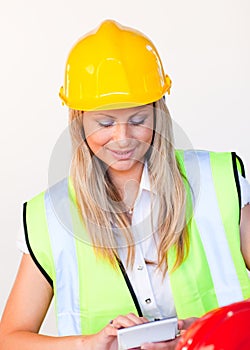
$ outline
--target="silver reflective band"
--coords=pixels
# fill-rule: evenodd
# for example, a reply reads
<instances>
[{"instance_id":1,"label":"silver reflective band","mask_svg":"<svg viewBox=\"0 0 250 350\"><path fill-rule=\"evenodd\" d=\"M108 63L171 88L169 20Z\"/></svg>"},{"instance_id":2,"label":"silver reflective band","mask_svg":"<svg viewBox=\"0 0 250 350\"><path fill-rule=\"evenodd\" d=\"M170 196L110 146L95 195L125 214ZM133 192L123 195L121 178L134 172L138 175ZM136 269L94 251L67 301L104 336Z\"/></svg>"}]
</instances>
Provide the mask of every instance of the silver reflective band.
<instances>
[{"instance_id":1,"label":"silver reflective band","mask_svg":"<svg viewBox=\"0 0 250 350\"><path fill-rule=\"evenodd\" d=\"M73 235L65 227L58 216L58 212L70 213L68 189L68 181L65 179L47 190L45 194L45 205L48 225L48 229L50 233L51 243L55 266L56 276L55 287L57 290L55 304L57 311L58 318L57 323L59 335L70 335L81 334L80 310L79 299L80 301L79 293L78 270L75 244ZM73 258L66 259L61 256L66 252ZM67 285L65 285L65 280L67 280ZM68 221L67 226L70 224Z\"/></svg>"},{"instance_id":2,"label":"silver reflective band","mask_svg":"<svg viewBox=\"0 0 250 350\"><path fill-rule=\"evenodd\" d=\"M230 251L224 227L222 221L214 186L210 161L210 154L206 151L185 151L184 155L184 159L188 180L194 192L195 202L194 216L200 235L210 270L218 302L220 306L226 305L243 299L242 291L232 257ZM199 164L200 174L195 173L197 170L192 167L195 157ZM210 221L206 220L206 214L207 208L210 208L209 215L212 219L214 225L211 227ZM216 231L211 240L211 233L215 227ZM201 182L198 190L197 186L197 181ZM220 271L223 271L223 277L220 272Z\"/></svg>"}]
</instances>

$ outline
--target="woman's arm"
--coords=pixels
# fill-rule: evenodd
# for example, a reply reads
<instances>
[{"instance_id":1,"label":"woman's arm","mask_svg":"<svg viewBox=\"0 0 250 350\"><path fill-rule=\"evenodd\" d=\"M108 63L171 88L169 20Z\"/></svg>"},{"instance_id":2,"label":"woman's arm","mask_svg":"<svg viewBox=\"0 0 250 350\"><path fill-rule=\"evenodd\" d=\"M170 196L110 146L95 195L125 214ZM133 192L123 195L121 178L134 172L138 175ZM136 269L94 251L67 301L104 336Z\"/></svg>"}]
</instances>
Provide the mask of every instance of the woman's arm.
<instances>
[{"instance_id":1,"label":"woman's arm","mask_svg":"<svg viewBox=\"0 0 250 350\"><path fill-rule=\"evenodd\" d=\"M105 349L105 339L108 343L112 343L115 338L116 331L113 327L108 327L108 331L105 329L96 335L83 337L84 336L54 337L37 334L40 328L53 296L52 288L33 262L32 258L28 254L24 254L20 266L16 279L4 311L0 326L0 350L52 350L64 350L75 350L84 348L87 349L98 349L98 341L103 345L101 349Z\"/></svg>"},{"instance_id":2,"label":"woman's arm","mask_svg":"<svg viewBox=\"0 0 250 350\"><path fill-rule=\"evenodd\" d=\"M250 269L250 204L247 205L241 209L241 221L240 226L241 244L241 249L246 265L249 271Z\"/></svg>"},{"instance_id":3,"label":"woman's arm","mask_svg":"<svg viewBox=\"0 0 250 350\"><path fill-rule=\"evenodd\" d=\"M37 334L45 316L53 296L52 288L36 266L31 258L29 254L24 254L22 259L16 279L4 311L0 326L0 350L37 349L62 349L77 349L77 339L72 337L64 338L50 337Z\"/></svg>"},{"instance_id":4,"label":"woman's arm","mask_svg":"<svg viewBox=\"0 0 250 350\"><path fill-rule=\"evenodd\" d=\"M146 322L146 319L137 317L136 315L131 314L124 316L119 316L114 320L114 324L109 324L96 334L84 336L75 336L55 337L38 334L40 328L48 309L53 296L52 288L34 263L30 255L24 253L16 279L4 311L0 326L0 350L58 350L76 350L80 349L93 350L113 350L117 349L117 342L116 338L117 332L117 328L130 326Z\"/></svg>"}]
</instances>

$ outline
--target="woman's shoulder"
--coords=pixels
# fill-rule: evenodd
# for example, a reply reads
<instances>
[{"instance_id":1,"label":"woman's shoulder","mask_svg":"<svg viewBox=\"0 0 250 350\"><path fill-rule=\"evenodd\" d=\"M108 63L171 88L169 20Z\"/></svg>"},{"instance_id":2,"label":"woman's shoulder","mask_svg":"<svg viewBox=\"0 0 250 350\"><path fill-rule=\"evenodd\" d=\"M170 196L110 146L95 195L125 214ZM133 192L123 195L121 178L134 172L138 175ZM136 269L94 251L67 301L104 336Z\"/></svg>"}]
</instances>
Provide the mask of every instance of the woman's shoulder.
<instances>
[{"instance_id":1,"label":"woman's shoulder","mask_svg":"<svg viewBox=\"0 0 250 350\"><path fill-rule=\"evenodd\" d=\"M236 152L230 151L215 151L195 149L188 149L186 150L176 150L176 157L180 164L186 167L190 167L200 169L208 168L215 167L219 170L224 171L231 168L235 172L239 172L245 178L245 173L244 166L243 162L239 156Z\"/></svg>"},{"instance_id":2,"label":"woman's shoulder","mask_svg":"<svg viewBox=\"0 0 250 350\"><path fill-rule=\"evenodd\" d=\"M57 182L53 184L49 184L48 187L34 196L32 198L28 199L24 205L30 205L35 206L40 205L40 203L45 201L46 200L63 200L63 198L68 197L72 197L74 196L74 192L72 183L71 179L69 177L65 178L64 178Z\"/></svg>"}]
</instances>

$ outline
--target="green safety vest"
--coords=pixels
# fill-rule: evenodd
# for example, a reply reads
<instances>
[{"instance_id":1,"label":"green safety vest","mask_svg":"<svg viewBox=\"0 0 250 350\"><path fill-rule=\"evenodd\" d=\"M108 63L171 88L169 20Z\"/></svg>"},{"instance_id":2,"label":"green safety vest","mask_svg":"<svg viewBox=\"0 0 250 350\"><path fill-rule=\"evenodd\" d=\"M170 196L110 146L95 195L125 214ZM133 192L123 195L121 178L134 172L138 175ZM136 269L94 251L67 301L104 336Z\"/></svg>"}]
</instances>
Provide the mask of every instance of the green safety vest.
<instances>
[{"instance_id":1,"label":"green safety vest","mask_svg":"<svg viewBox=\"0 0 250 350\"><path fill-rule=\"evenodd\" d=\"M241 163L234 153L226 152L220 153L201 151L177 151L176 156L183 176L186 180L188 201L187 212L190 247L188 258L169 276L178 318L200 316L214 308L250 297L250 282L240 248L239 220L240 216L240 192L238 171L242 172ZM132 312L141 315L140 305L122 263L118 262L115 270L108 261L100 257L96 257L77 212L75 197L71 182L65 179L24 204L24 225L27 245L33 260L52 286L54 291L58 329L59 335L89 334L96 333L117 315ZM171 247L167 258L170 271L176 256L175 249ZM190 209L194 213L190 219Z\"/></svg>"}]
</instances>

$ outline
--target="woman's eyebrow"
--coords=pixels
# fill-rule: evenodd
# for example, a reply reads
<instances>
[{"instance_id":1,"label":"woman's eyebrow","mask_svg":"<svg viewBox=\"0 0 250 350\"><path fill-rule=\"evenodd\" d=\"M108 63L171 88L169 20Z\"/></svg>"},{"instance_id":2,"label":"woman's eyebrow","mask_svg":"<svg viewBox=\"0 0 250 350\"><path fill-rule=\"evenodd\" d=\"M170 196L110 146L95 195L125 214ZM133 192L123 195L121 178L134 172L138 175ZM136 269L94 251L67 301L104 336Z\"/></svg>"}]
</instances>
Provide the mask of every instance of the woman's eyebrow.
<instances>
[{"instance_id":1,"label":"woman's eyebrow","mask_svg":"<svg viewBox=\"0 0 250 350\"><path fill-rule=\"evenodd\" d=\"M117 117L104 113L99 113L94 116L96 117L100 117L101 116L108 117L114 119Z\"/></svg>"},{"instance_id":2,"label":"woman's eyebrow","mask_svg":"<svg viewBox=\"0 0 250 350\"><path fill-rule=\"evenodd\" d=\"M106 113L98 113L96 116L96 117L101 116L108 117L113 119L117 119L117 117ZM147 109L142 109L138 111L127 117L130 118L131 118L139 114L140 113L146 112L149 110Z\"/></svg>"}]
</instances>

